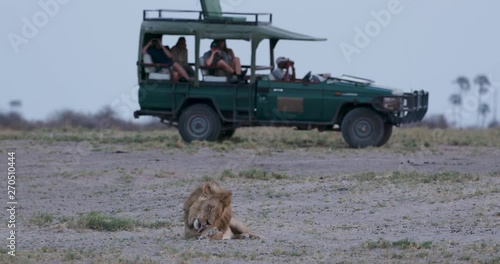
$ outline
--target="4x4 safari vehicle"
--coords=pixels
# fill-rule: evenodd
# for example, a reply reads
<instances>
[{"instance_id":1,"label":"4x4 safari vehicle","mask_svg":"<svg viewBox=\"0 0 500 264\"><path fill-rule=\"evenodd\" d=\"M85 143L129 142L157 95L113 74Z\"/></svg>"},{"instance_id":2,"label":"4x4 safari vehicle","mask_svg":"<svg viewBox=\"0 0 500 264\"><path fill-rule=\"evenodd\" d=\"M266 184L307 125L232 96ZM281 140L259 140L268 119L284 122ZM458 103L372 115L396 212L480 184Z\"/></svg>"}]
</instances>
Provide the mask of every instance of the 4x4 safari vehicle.
<instances>
[{"instance_id":1,"label":"4x4 safari vehicle","mask_svg":"<svg viewBox=\"0 0 500 264\"><path fill-rule=\"evenodd\" d=\"M159 117L163 123L177 127L181 136L186 142L199 141L213 141L229 139L239 127L278 126L293 127L299 130L341 131L344 139L350 147L359 148L384 145L391 136L393 127L401 124L421 121L428 109L428 93L423 91L404 93L378 87L370 80L351 76L333 77L308 73L304 78L296 81L277 81L270 77L270 73L274 66L274 49L280 40L303 41L321 41L325 40L283 30L272 25L272 14L223 13L219 0L201 0L203 11L145 10L141 30L139 47L140 51L153 39L162 39L164 35L193 37L195 45L195 62L189 65L194 68L194 77L184 83L171 80L169 71L155 72L161 64L146 63L142 52L139 52L138 72L139 82L139 102L141 110L135 112L134 117L147 116ZM243 67L250 70L244 82L230 83L226 77L208 75L210 67L205 66L200 49L209 49L200 45L202 39L248 40L251 45L251 64ZM256 65L257 47L265 40L269 41L270 65L262 66Z\"/></svg>"}]
</instances>

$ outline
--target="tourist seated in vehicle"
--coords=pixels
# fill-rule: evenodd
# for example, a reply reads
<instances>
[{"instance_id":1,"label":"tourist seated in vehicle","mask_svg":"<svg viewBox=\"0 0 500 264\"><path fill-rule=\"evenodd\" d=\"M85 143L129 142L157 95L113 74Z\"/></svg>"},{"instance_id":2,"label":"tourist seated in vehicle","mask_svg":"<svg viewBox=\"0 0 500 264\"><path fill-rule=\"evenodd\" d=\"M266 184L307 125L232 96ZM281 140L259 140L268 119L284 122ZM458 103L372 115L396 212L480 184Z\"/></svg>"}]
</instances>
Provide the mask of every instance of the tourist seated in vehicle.
<instances>
[{"instance_id":1,"label":"tourist seated in vehicle","mask_svg":"<svg viewBox=\"0 0 500 264\"><path fill-rule=\"evenodd\" d=\"M224 60L234 69L242 69L241 64L240 58L235 56L235 54L233 50L227 47L227 44L225 39L222 39L218 40L214 40L218 43L218 47L222 52ZM246 71L242 71L242 76L246 75Z\"/></svg>"},{"instance_id":2,"label":"tourist seated in vehicle","mask_svg":"<svg viewBox=\"0 0 500 264\"><path fill-rule=\"evenodd\" d=\"M181 65L188 74L190 76L194 76L194 72L193 68L189 65L188 58L188 52L186 42L186 38L184 37L180 37L177 42L175 46L171 49L171 52L173 56L173 61L176 62Z\"/></svg>"},{"instance_id":3,"label":"tourist seated in vehicle","mask_svg":"<svg viewBox=\"0 0 500 264\"><path fill-rule=\"evenodd\" d=\"M284 57L279 57L276 61L277 68L275 68L272 72L272 76L273 76L275 80L284 81L295 81L296 79L296 73L294 65L294 61ZM290 73L290 67L292 71L291 75Z\"/></svg>"},{"instance_id":4,"label":"tourist seated in vehicle","mask_svg":"<svg viewBox=\"0 0 500 264\"><path fill-rule=\"evenodd\" d=\"M215 41L211 43L210 50L204 54L205 65L213 68L220 69L224 70L229 77L230 82L238 82L243 79L244 75L242 74L241 67L233 67L225 60L229 58L225 52L219 49L219 44ZM209 73L211 75L215 75L215 70L210 68Z\"/></svg>"},{"instance_id":5,"label":"tourist seated in vehicle","mask_svg":"<svg viewBox=\"0 0 500 264\"><path fill-rule=\"evenodd\" d=\"M159 72L164 73L171 73L172 78L175 82L179 80L179 75L181 76L180 81L189 81L189 76L182 66L180 64L173 61L173 55L168 49L168 48L163 46L160 39L152 39L145 45L142 51L143 54L149 54L152 59L154 64L160 64L159 67L160 68ZM173 71L170 70L172 67Z\"/></svg>"}]
</instances>

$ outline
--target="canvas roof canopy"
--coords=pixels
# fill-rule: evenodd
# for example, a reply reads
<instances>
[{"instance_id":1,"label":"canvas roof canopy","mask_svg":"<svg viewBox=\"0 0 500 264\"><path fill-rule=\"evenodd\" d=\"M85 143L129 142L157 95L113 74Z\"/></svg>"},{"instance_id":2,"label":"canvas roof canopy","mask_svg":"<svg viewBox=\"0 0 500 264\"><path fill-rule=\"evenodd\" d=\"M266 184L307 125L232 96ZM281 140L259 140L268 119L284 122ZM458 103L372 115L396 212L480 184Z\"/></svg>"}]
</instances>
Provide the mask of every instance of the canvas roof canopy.
<instances>
[{"instance_id":1,"label":"canvas roof canopy","mask_svg":"<svg viewBox=\"0 0 500 264\"><path fill-rule=\"evenodd\" d=\"M249 41L253 39L257 39L261 40L266 39L287 40L308 41L324 41L327 39L313 37L293 32L276 27L272 25L225 24L190 22L162 21L145 21L143 24L143 31L150 33L180 35L198 35L204 39L240 39Z\"/></svg>"},{"instance_id":2,"label":"canvas roof canopy","mask_svg":"<svg viewBox=\"0 0 500 264\"><path fill-rule=\"evenodd\" d=\"M272 14L252 13L231 13L223 12L221 5L220 0L200 0L202 11L157 10L146 10L144 14L143 32L160 34L183 35L196 35L201 38L206 39L238 39L250 41L250 40L259 42L264 39L279 40L318 41L324 41L327 39L313 37L279 28L272 25ZM198 15L198 19L191 19L181 18L177 19L167 18L176 12L181 12L181 15ZM147 19L148 11L153 12L158 15L151 19ZM269 17L269 21L263 21L259 19L263 17Z\"/></svg>"}]
</instances>

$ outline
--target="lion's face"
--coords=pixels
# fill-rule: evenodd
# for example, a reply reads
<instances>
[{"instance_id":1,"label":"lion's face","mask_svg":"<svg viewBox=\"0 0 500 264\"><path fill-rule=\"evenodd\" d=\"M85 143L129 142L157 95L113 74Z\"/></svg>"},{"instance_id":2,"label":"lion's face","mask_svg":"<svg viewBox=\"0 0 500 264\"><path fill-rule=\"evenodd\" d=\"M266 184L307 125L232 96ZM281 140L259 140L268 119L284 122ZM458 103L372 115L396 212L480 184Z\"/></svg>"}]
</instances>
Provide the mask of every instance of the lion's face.
<instances>
[{"instance_id":1,"label":"lion's face","mask_svg":"<svg viewBox=\"0 0 500 264\"><path fill-rule=\"evenodd\" d=\"M210 199L204 200L196 202L191 208L189 216L189 222L191 227L192 227L200 233L207 228L214 224L217 219L221 215L223 210L223 206L220 200L216 198L212 198Z\"/></svg>"},{"instance_id":2,"label":"lion's face","mask_svg":"<svg viewBox=\"0 0 500 264\"><path fill-rule=\"evenodd\" d=\"M195 230L199 233L210 227L216 227L221 220L221 218L224 214L225 209L231 205L231 192L214 185L207 184L205 185L202 193L189 209L188 222L189 227Z\"/></svg>"}]
</instances>

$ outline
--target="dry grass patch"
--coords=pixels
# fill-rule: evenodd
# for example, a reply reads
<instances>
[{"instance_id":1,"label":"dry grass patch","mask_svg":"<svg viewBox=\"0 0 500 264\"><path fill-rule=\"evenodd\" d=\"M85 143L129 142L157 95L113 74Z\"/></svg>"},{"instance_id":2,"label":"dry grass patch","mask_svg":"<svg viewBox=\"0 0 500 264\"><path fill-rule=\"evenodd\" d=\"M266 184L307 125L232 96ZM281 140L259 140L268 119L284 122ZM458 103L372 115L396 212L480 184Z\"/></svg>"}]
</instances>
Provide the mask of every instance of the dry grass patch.
<instances>
[{"instance_id":1,"label":"dry grass patch","mask_svg":"<svg viewBox=\"0 0 500 264\"><path fill-rule=\"evenodd\" d=\"M359 181L363 182L364 181L371 181L375 179L376 177L376 173L374 172L363 172L365 173L360 173L352 175L351 177L356 180Z\"/></svg>"},{"instance_id":2,"label":"dry grass patch","mask_svg":"<svg viewBox=\"0 0 500 264\"><path fill-rule=\"evenodd\" d=\"M231 179L242 179L259 180L263 181L276 180L280 180L289 179L289 176L287 174L276 172L271 172L260 169L254 169L245 170L238 172L234 172L231 170L224 170L220 175L213 178L209 176L204 177L205 180L211 180L216 179L220 180Z\"/></svg>"},{"instance_id":3,"label":"dry grass patch","mask_svg":"<svg viewBox=\"0 0 500 264\"><path fill-rule=\"evenodd\" d=\"M500 147L500 129L486 129L482 130L472 129L438 129L416 128L409 129L395 129L387 147L391 148L396 147L402 147L408 150L421 150L425 148L432 148L440 145L457 146L482 147Z\"/></svg>"},{"instance_id":4,"label":"dry grass patch","mask_svg":"<svg viewBox=\"0 0 500 264\"><path fill-rule=\"evenodd\" d=\"M221 143L197 142L190 144L184 143L175 129L170 129L151 131L94 130L69 127L63 130L49 129L42 129L30 131L18 131L8 130L0 131L0 140L31 140L49 143L60 142L89 142L95 151L102 151L102 144L116 144L125 145L128 149L135 150L164 149L183 149L189 151L196 151L200 148L207 147L220 152L227 152L238 148L249 149L286 149L309 148L324 149L329 151L348 148L338 132L298 131L291 128L248 128L238 129L234 137L227 141ZM432 150L439 145L482 147L500 147L500 129L489 129L481 130L467 129L461 130L449 129L406 128L408 129L396 129L390 141L383 149L388 149L406 152L413 152L425 149Z\"/></svg>"},{"instance_id":5,"label":"dry grass patch","mask_svg":"<svg viewBox=\"0 0 500 264\"><path fill-rule=\"evenodd\" d=\"M400 183L419 183L423 184L438 183L461 183L475 181L479 181L481 176L468 173L452 172L438 172L434 173L430 172L429 173L413 171L396 171L391 173L378 174L374 172L363 172L345 176L345 179L353 179L360 182L368 182L375 181L379 182L388 181L395 184Z\"/></svg>"},{"instance_id":6,"label":"dry grass patch","mask_svg":"<svg viewBox=\"0 0 500 264\"><path fill-rule=\"evenodd\" d=\"M413 171L414 172L393 172L391 176L388 178L391 182L396 183L425 183L423 184L432 183L441 183L445 182L452 183L459 183L479 180L479 176L466 173L454 172L425 173Z\"/></svg>"}]
</instances>

